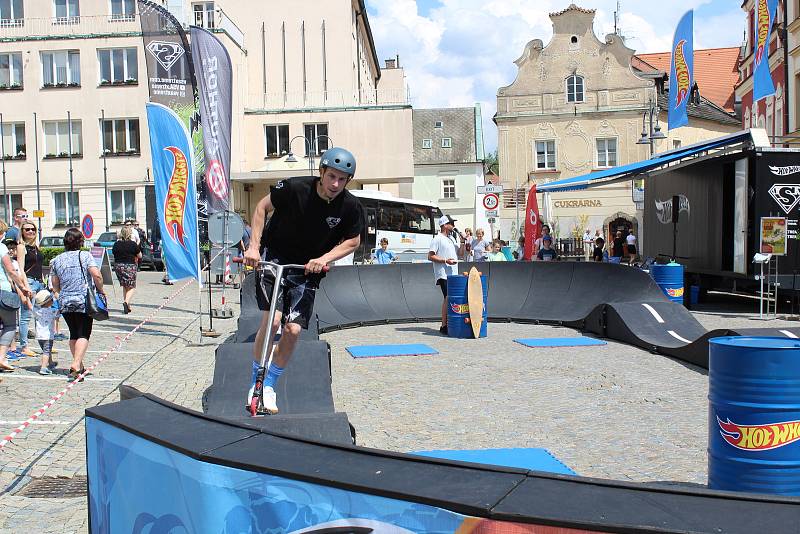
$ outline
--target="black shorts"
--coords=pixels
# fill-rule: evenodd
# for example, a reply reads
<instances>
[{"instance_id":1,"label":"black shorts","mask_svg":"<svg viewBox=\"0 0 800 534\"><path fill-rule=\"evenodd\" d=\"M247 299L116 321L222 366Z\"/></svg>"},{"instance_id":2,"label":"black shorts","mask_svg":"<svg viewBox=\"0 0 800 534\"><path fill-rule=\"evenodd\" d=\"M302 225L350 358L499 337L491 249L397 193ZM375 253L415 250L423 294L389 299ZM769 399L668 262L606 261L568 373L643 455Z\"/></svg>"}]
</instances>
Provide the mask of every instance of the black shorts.
<instances>
[{"instance_id":1,"label":"black shorts","mask_svg":"<svg viewBox=\"0 0 800 534\"><path fill-rule=\"evenodd\" d=\"M319 276L306 276L302 270L294 269L285 269L276 304L276 310L282 314L282 323L294 323L299 325L303 328L307 329L313 312L315 293L319 285ZM256 299L260 310L269 311L271 298L274 286L274 274L269 271L256 270ZM274 258L262 254L262 258L281 263Z\"/></svg>"},{"instance_id":2,"label":"black shorts","mask_svg":"<svg viewBox=\"0 0 800 534\"><path fill-rule=\"evenodd\" d=\"M92 332L93 318L85 313L77 312L65 312L62 315L69 328L70 334L70 340L85 339L89 339Z\"/></svg>"},{"instance_id":3,"label":"black shorts","mask_svg":"<svg viewBox=\"0 0 800 534\"><path fill-rule=\"evenodd\" d=\"M447 280L445 279L437 279L436 283L440 288L445 299L447 296Z\"/></svg>"},{"instance_id":4,"label":"black shorts","mask_svg":"<svg viewBox=\"0 0 800 534\"><path fill-rule=\"evenodd\" d=\"M636 246L634 245L629 245L631 244L627 245L628 254L631 255L635 255L636 253Z\"/></svg>"}]
</instances>

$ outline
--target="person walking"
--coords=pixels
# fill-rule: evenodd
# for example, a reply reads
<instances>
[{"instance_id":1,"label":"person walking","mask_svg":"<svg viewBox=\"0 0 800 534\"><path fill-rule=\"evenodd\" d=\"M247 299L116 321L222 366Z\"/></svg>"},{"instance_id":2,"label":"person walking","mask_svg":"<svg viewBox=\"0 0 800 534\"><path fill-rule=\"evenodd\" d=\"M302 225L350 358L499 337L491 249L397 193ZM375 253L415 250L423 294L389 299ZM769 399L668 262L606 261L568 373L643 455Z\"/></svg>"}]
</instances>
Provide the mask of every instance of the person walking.
<instances>
[{"instance_id":1,"label":"person walking","mask_svg":"<svg viewBox=\"0 0 800 534\"><path fill-rule=\"evenodd\" d=\"M34 296L34 313L36 320L36 338L42 350L39 375L51 375L58 364L53 357L53 342L55 322L59 314L58 308L53 306L54 302L52 295L48 290L42 289Z\"/></svg>"},{"instance_id":2,"label":"person walking","mask_svg":"<svg viewBox=\"0 0 800 534\"><path fill-rule=\"evenodd\" d=\"M456 274L456 267L458 262L456 249L456 245L451 235L456 221L448 215L444 215L439 218L440 233L435 236L431 243L427 259L432 262L434 275L435 285L439 286L443 296L441 311L442 323L440 327L440 333L448 334L447 319L447 276ZM476 232L482 239L483 231L479 228Z\"/></svg>"},{"instance_id":3,"label":"person walking","mask_svg":"<svg viewBox=\"0 0 800 534\"><path fill-rule=\"evenodd\" d=\"M21 269L24 273L28 287L33 295L45 288L42 269L44 261L44 256L39 247L37 227L31 220L25 218L20 227L24 254L20 256L21 247L17 247L18 253L17 257ZM22 306L20 312L19 329L20 339L18 351L24 355L31 356L36 354L28 347L29 333L33 310L27 306Z\"/></svg>"},{"instance_id":4,"label":"person walking","mask_svg":"<svg viewBox=\"0 0 800 534\"><path fill-rule=\"evenodd\" d=\"M624 254L624 249L625 241L621 231L617 231L613 240L612 245L611 256L609 260L610 263L620 263L622 258Z\"/></svg>"},{"instance_id":5,"label":"person walking","mask_svg":"<svg viewBox=\"0 0 800 534\"><path fill-rule=\"evenodd\" d=\"M113 256L115 259L115 264L114 269L123 291L123 314L129 314L131 310L130 304L136 287L138 264L142 257L142 253L141 246L133 240L132 235L135 231L131 227L125 226L120 230L118 239L114 244L112 251Z\"/></svg>"},{"instance_id":6,"label":"person walking","mask_svg":"<svg viewBox=\"0 0 800 534\"><path fill-rule=\"evenodd\" d=\"M17 314L20 304L17 293L30 298L30 290L26 288L25 279L17 271L13 264L9 249L2 242L8 229L8 225L4 221L0 221L0 262L2 266L0 270L0 301L5 302L8 297L8 305L0 305L0 352L0 372L10 372L16 369L8 363L8 351L15 341L17 322Z\"/></svg>"},{"instance_id":7,"label":"person walking","mask_svg":"<svg viewBox=\"0 0 800 534\"><path fill-rule=\"evenodd\" d=\"M636 237L632 231L630 231L626 237L627 252L628 256L628 262L632 265L636 261L637 255L636 241Z\"/></svg>"},{"instance_id":8,"label":"person walking","mask_svg":"<svg viewBox=\"0 0 800 534\"><path fill-rule=\"evenodd\" d=\"M51 263L50 280L55 294L58 298L63 317L68 326L70 333L69 346L72 358L68 379L73 382L85 371L83 359L88 347L94 319L86 313L86 301L89 279L93 282L97 294L105 296L102 277L92 255L87 251L81 251L85 239L79 229L73 227L67 230L64 237L64 245L65 251L54 258Z\"/></svg>"},{"instance_id":9,"label":"person walking","mask_svg":"<svg viewBox=\"0 0 800 534\"><path fill-rule=\"evenodd\" d=\"M352 253L359 246L364 225L363 210L358 199L345 188L356 172L356 160L351 152L335 146L321 155L318 177L307 176L285 179L272 186L269 193L259 201L253 214L251 243L244 255L246 264L256 269L260 261L306 265L304 270L292 269L286 270L283 281L277 281L280 286L271 330L274 335L281 323L285 323L280 340L274 352L263 387L262 397L265 410L272 414L278 413L277 400L274 388L289 362L302 329L307 328L313 309L315 293L327 265ZM253 359L250 389L246 401L246 407L250 406L264 347L269 355L274 339L266 339L273 285L276 281L267 270L256 270L256 294L258 305L263 314L253 347ZM265 215L273 213L267 223Z\"/></svg>"}]
</instances>

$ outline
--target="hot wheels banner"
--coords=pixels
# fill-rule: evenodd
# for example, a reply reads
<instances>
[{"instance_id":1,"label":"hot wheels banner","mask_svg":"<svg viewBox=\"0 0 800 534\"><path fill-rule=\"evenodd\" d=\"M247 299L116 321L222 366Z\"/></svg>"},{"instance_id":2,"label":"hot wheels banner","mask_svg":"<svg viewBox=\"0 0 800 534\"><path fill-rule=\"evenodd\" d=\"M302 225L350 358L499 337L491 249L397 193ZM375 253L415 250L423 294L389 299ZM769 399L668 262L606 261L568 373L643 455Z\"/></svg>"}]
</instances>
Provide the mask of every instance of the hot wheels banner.
<instances>
[{"instance_id":1,"label":"hot wheels banner","mask_svg":"<svg viewBox=\"0 0 800 534\"><path fill-rule=\"evenodd\" d=\"M542 223L540 217L536 193L536 184L534 184L529 192L525 212L526 216L524 228L524 261L530 261L534 252L534 243L540 237L542 229Z\"/></svg>"},{"instance_id":2,"label":"hot wheels banner","mask_svg":"<svg viewBox=\"0 0 800 534\"><path fill-rule=\"evenodd\" d=\"M771 29L774 23L777 12L778 0L757 0L755 7L755 50L753 64L753 103L765 97L774 95L775 89L771 74L769 63L769 50L771 34Z\"/></svg>"},{"instance_id":3,"label":"hot wheels banner","mask_svg":"<svg viewBox=\"0 0 800 534\"><path fill-rule=\"evenodd\" d=\"M194 194L196 190L191 140L184 126L176 113L164 105L152 103L147 103L147 110L158 215L162 238L162 248L169 260L169 267L168 271L170 280L178 280L191 277L200 281L198 227L197 205Z\"/></svg>"},{"instance_id":4,"label":"hot wheels banner","mask_svg":"<svg viewBox=\"0 0 800 534\"><path fill-rule=\"evenodd\" d=\"M670 82L669 91L668 126L672 130L688 124L687 105L690 99L693 82L693 10L689 10L680 20L674 35L671 64L669 78Z\"/></svg>"},{"instance_id":5,"label":"hot wheels banner","mask_svg":"<svg viewBox=\"0 0 800 534\"><path fill-rule=\"evenodd\" d=\"M232 97L232 68L229 54L220 41L208 31L193 25L190 30L192 55L194 59L195 76L198 81L201 119L203 124L203 137L205 160L205 181L209 213L228 210L229 205L231 145Z\"/></svg>"}]
</instances>

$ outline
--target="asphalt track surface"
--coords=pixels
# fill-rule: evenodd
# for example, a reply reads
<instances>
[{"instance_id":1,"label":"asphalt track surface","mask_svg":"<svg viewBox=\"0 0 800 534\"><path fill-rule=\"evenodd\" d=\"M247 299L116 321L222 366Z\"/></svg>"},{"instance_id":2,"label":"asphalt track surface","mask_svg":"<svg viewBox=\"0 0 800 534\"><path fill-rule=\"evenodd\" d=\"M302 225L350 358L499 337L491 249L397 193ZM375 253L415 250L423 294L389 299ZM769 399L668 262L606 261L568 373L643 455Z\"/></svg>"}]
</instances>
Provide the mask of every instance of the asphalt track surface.
<instances>
[{"instance_id":1,"label":"asphalt track surface","mask_svg":"<svg viewBox=\"0 0 800 534\"><path fill-rule=\"evenodd\" d=\"M223 344L217 351L213 385L208 392L205 417L148 395L89 410L88 415L122 427L200 459L258 471L279 472L344 488L432 504L470 515L557 526L620 532L778 532L800 518L800 499L711 491L706 489L627 483L430 459L354 446L357 438L344 413L336 413L331 392L329 347L317 334L338 329L368 325L439 320L442 299L434 288L430 263L333 267L317 292L312 326L304 332L278 391L280 415L253 419L246 415L244 398L249 382L252 342L262 314L256 307L253 275L243 282L238 333L234 343ZM551 324L572 327L706 367L709 337L737 333L730 330L706 331L682 305L669 302L648 274L626 266L591 263L535 263L482 263L477 267L489 277L488 314L491 321ZM800 329L765 329L740 333L800 337ZM461 264L458 272L467 272L471 265Z\"/></svg>"}]
</instances>

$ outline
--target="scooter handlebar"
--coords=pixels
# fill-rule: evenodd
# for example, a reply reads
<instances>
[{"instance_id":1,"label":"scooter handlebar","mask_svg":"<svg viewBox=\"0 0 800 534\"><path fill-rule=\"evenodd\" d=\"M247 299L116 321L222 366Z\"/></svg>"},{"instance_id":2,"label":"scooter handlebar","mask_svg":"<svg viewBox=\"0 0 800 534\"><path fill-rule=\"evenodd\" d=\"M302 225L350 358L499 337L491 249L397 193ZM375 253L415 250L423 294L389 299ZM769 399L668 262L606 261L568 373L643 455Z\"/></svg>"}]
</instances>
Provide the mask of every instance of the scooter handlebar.
<instances>
[{"instance_id":1,"label":"scooter handlebar","mask_svg":"<svg viewBox=\"0 0 800 534\"><path fill-rule=\"evenodd\" d=\"M274 262L266 261L259 261L259 268L263 268L267 266L287 268L302 269L306 270L308 265L298 264L279 264ZM327 273L330 269L330 265L325 265L321 271Z\"/></svg>"}]
</instances>

